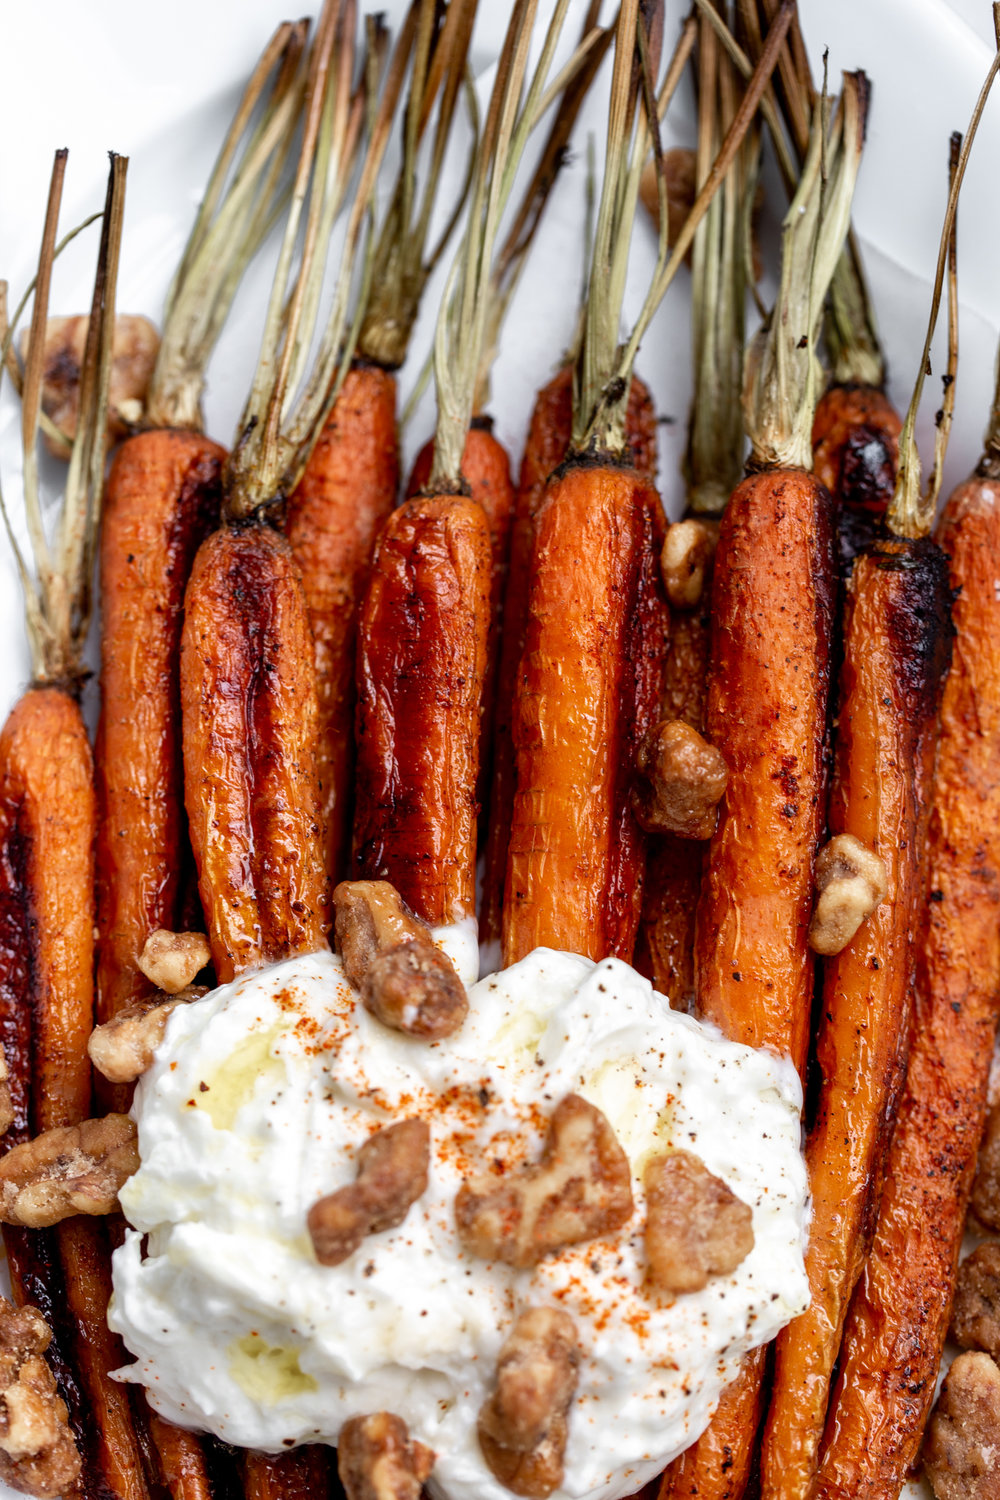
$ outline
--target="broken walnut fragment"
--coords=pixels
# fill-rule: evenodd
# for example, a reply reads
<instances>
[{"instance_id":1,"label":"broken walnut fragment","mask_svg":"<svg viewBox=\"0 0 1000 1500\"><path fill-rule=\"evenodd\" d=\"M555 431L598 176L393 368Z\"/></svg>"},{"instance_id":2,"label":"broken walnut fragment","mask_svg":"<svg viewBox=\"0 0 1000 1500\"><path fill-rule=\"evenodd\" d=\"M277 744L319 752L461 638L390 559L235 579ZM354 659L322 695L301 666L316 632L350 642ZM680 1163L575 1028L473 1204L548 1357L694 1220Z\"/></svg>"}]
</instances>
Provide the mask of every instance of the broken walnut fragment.
<instances>
[{"instance_id":1,"label":"broken walnut fragment","mask_svg":"<svg viewBox=\"0 0 1000 1500\"><path fill-rule=\"evenodd\" d=\"M47 432L43 435L48 449L57 458L69 459L79 419L80 384L89 322L87 315L50 318L45 325L42 404L45 414L59 431L60 439ZM142 420L148 387L159 350L159 336L154 325L142 315L118 314L114 320L107 425L108 437L121 440ZM22 358L27 356L28 332L21 337Z\"/></svg>"},{"instance_id":2,"label":"broken walnut fragment","mask_svg":"<svg viewBox=\"0 0 1000 1500\"><path fill-rule=\"evenodd\" d=\"M670 833L683 838L708 839L715 830L718 804L724 795L728 781L728 769L722 754L692 727L681 720L665 720L654 726L641 743L636 759L637 781L632 794L633 809L640 824L647 832Z\"/></svg>"},{"instance_id":3,"label":"broken walnut fragment","mask_svg":"<svg viewBox=\"0 0 1000 1500\"><path fill-rule=\"evenodd\" d=\"M996 1461L1000 1447L1000 1370L987 1353L972 1352L959 1355L949 1369L928 1427L923 1453L925 1471L938 1500L1000 1500L1000 1464Z\"/></svg>"},{"instance_id":4,"label":"broken walnut fragment","mask_svg":"<svg viewBox=\"0 0 1000 1500\"><path fill-rule=\"evenodd\" d=\"M0 1043L0 1137L6 1132L14 1122L15 1114L10 1088L8 1066L4 1047Z\"/></svg>"},{"instance_id":5,"label":"broken walnut fragment","mask_svg":"<svg viewBox=\"0 0 1000 1500\"><path fill-rule=\"evenodd\" d=\"M57 1127L12 1148L0 1160L0 1218L2 1222L33 1228L47 1227L75 1214L106 1215L118 1208L118 1192L139 1167L136 1126L128 1116L112 1113L103 1118L88 1120L74 1126Z\"/></svg>"},{"instance_id":6,"label":"broken walnut fragment","mask_svg":"<svg viewBox=\"0 0 1000 1500\"><path fill-rule=\"evenodd\" d=\"M435 944L429 927L410 912L394 887L385 881L341 882L333 892L335 942L349 982L360 990L363 1005L385 1025L431 1042L451 1035L462 1026L468 1011L467 993L450 959Z\"/></svg>"},{"instance_id":7,"label":"broken walnut fragment","mask_svg":"<svg viewBox=\"0 0 1000 1500\"><path fill-rule=\"evenodd\" d=\"M431 1472L435 1459L434 1451L417 1440L410 1440L407 1426L399 1417L387 1412L349 1418L341 1428L337 1443L338 1472L347 1500L419 1500L423 1484Z\"/></svg>"},{"instance_id":8,"label":"broken walnut fragment","mask_svg":"<svg viewBox=\"0 0 1000 1500\"><path fill-rule=\"evenodd\" d=\"M818 896L808 934L808 941L813 950L825 956L837 954L847 946L862 923L886 897L888 887L886 867L883 860L852 834L839 834L830 839L816 857L814 877Z\"/></svg>"},{"instance_id":9,"label":"broken walnut fragment","mask_svg":"<svg viewBox=\"0 0 1000 1500\"><path fill-rule=\"evenodd\" d=\"M81 1460L69 1425L66 1406L57 1393L55 1381L43 1354L51 1341L51 1332L40 1313L32 1306L17 1308L0 1296L0 1479L19 1491L40 1497L56 1497L69 1489L80 1474Z\"/></svg>"},{"instance_id":10,"label":"broken walnut fragment","mask_svg":"<svg viewBox=\"0 0 1000 1500\"><path fill-rule=\"evenodd\" d=\"M690 518L672 524L667 527L660 559L663 581L671 605L677 610L694 610L702 600L707 575L717 543L718 527L702 520Z\"/></svg>"},{"instance_id":11,"label":"broken walnut fragment","mask_svg":"<svg viewBox=\"0 0 1000 1500\"><path fill-rule=\"evenodd\" d=\"M959 1266L951 1317L951 1336L962 1348L983 1350L995 1359L1000 1358L1000 1243L992 1241L978 1246Z\"/></svg>"},{"instance_id":12,"label":"broken walnut fragment","mask_svg":"<svg viewBox=\"0 0 1000 1500\"><path fill-rule=\"evenodd\" d=\"M553 1111L540 1162L509 1174L501 1182L490 1176L460 1187L454 1208L460 1241L469 1253L520 1268L534 1267L548 1254L617 1230L627 1222L633 1211L630 1166L605 1114L577 1094L569 1094Z\"/></svg>"},{"instance_id":13,"label":"broken walnut fragment","mask_svg":"<svg viewBox=\"0 0 1000 1500\"><path fill-rule=\"evenodd\" d=\"M570 1405L576 1392L579 1376L580 1351L575 1327L569 1315L559 1309L540 1307L526 1310L518 1317L498 1356L496 1389L479 1412L478 1433L484 1459L495 1477L516 1495L545 1498L562 1484Z\"/></svg>"},{"instance_id":14,"label":"broken walnut fragment","mask_svg":"<svg viewBox=\"0 0 1000 1500\"><path fill-rule=\"evenodd\" d=\"M197 975L210 962L211 954L207 938L204 934L195 932L174 932L164 929L157 929L149 935L137 963L140 970L158 990L170 995L176 995L189 988Z\"/></svg>"},{"instance_id":15,"label":"broken walnut fragment","mask_svg":"<svg viewBox=\"0 0 1000 1500\"><path fill-rule=\"evenodd\" d=\"M328 1266L339 1265L357 1250L366 1236L396 1227L403 1222L410 1207L427 1189L430 1155L430 1130L425 1121L411 1117L375 1132L362 1146L357 1157L358 1170L356 1180L319 1200L310 1210L306 1221L318 1262Z\"/></svg>"},{"instance_id":16,"label":"broken walnut fragment","mask_svg":"<svg viewBox=\"0 0 1000 1500\"><path fill-rule=\"evenodd\" d=\"M153 1062L156 1048L163 1042L169 1017L178 1006L201 997L208 992L206 987L192 986L174 995L157 995L136 1002L122 1009L108 1022L95 1028L88 1040L88 1054L94 1066L105 1078L114 1083L132 1082L146 1072Z\"/></svg>"},{"instance_id":17,"label":"broken walnut fragment","mask_svg":"<svg viewBox=\"0 0 1000 1500\"><path fill-rule=\"evenodd\" d=\"M1000 1231L1000 1104L994 1106L988 1115L983 1139L979 1152L970 1201L971 1209L982 1226L995 1231Z\"/></svg>"},{"instance_id":18,"label":"broken walnut fragment","mask_svg":"<svg viewBox=\"0 0 1000 1500\"><path fill-rule=\"evenodd\" d=\"M728 1274L736 1269L754 1247L751 1209L718 1177L711 1173L699 1158L684 1150L655 1155L647 1162L643 1175L647 1212L645 1239L648 1281L660 1290L675 1294L702 1290L711 1276Z\"/></svg>"}]
</instances>

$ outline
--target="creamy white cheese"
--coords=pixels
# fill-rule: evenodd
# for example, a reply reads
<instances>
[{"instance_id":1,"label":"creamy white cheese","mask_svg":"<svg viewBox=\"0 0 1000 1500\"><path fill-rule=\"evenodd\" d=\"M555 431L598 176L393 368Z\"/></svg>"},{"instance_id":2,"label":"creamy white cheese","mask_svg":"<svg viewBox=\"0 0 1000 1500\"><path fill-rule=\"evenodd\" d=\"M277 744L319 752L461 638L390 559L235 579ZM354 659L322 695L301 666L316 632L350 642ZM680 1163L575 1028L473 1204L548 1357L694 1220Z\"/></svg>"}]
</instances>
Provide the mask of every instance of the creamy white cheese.
<instances>
[{"instance_id":1,"label":"creamy white cheese","mask_svg":"<svg viewBox=\"0 0 1000 1500\"><path fill-rule=\"evenodd\" d=\"M800 1148L800 1086L791 1064L732 1043L674 1011L630 967L544 950L470 988L470 1016L457 1036L432 1045L391 1032L360 1007L333 955L317 952L248 976L174 1012L155 1063L139 1084L135 1106L142 1166L122 1191L122 1207L135 1230L114 1257L114 1297L108 1319L138 1361L122 1374L146 1385L153 1407L177 1424L211 1431L231 1443L276 1451L306 1440L334 1441L347 1415L392 1410L438 1455L429 1488L450 1500L509 1500L483 1463L476 1438L476 1414L490 1391L497 1354L515 1315L526 1305L553 1303L574 1317L583 1350L580 1384L572 1411L562 1496L601 1500L631 1494L699 1434L744 1351L772 1337L809 1300L802 1256L807 1188ZM603 1110L633 1165L636 1211L622 1232L553 1255L531 1272L465 1256L454 1233L453 1204L458 1184L488 1156L515 1162L537 1153L554 1104L574 1090ZM671 1146L694 1152L753 1208L754 1249L735 1273L675 1299L649 1295L644 1285L642 1169L648 1154ZM354 1179L356 1150L376 1125L414 1114L431 1124L433 1160L429 1187L398 1229L375 1235L338 1268L317 1264L306 1229L306 1212L319 1197ZM470 933L448 934L463 964L474 961Z\"/></svg>"}]
</instances>

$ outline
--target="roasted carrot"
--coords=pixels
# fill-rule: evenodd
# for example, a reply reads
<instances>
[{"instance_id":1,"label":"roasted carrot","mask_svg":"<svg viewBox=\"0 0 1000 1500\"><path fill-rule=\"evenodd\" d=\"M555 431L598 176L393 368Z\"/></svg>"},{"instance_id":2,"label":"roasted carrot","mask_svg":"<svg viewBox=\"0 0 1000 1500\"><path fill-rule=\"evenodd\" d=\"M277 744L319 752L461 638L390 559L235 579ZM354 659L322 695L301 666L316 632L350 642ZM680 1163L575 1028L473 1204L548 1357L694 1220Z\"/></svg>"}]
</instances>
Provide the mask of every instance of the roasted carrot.
<instances>
[{"instance_id":1,"label":"roasted carrot","mask_svg":"<svg viewBox=\"0 0 1000 1500\"><path fill-rule=\"evenodd\" d=\"M818 403L812 433L814 469L818 477L843 505L871 512L875 516L883 516L894 489L901 419L884 391L876 386L838 382L830 386Z\"/></svg>"},{"instance_id":2,"label":"roasted carrot","mask_svg":"<svg viewBox=\"0 0 1000 1500\"><path fill-rule=\"evenodd\" d=\"M244 1500L316 1500L330 1493L332 1479L331 1450L317 1445L310 1445L279 1456L247 1452L244 1462Z\"/></svg>"},{"instance_id":3,"label":"roasted carrot","mask_svg":"<svg viewBox=\"0 0 1000 1500\"><path fill-rule=\"evenodd\" d=\"M148 1426L162 1468L164 1481L175 1500L212 1500L212 1490L202 1448L192 1434L177 1428L151 1412L148 1418Z\"/></svg>"}]
</instances>

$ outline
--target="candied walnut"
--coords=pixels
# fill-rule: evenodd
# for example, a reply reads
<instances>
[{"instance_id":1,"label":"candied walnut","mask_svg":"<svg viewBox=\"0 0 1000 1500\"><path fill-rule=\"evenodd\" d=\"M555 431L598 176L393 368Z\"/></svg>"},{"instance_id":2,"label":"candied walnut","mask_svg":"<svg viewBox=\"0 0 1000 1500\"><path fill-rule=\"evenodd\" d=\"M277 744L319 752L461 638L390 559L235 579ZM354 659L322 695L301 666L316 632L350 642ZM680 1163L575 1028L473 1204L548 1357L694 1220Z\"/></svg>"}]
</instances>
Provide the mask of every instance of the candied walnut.
<instances>
[{"instance_id":1,"label":"candied walnut","mask_svg":"<svg viewBox=\"0 0 1000 1500\"><path fill-rule=\"evenodd\" d=\"M157 995L134 1003L122 1009L108 1022L95 1028L88 1040L88 1053L95 1068L112 1083L133 1082L151 1066L156 1048L163 1042L169 1017L178 1006L199 998L208 992L205 986L192 986L172 996Z\"/></svg>"},{"instance_id":2,"label":"candied walnut","mask_svg":"<svg viewBox=\"0 0 1000 1500\"><path fill-rule=\"evenodd\" d=\"M118 1206L118 1191L139 1166L136 1125L128 1116L113 1113L99 1119L88 1120L74 1126L57 1127L14 1147L0 1159L0 1221L32 1228L47 1227L75 1214L101 1215L113 1212Z\"/></svg>"},{"instance_id":3,"label":"candied walnut","mask_svg":"<svg viewBox=\"0 0 1000 1500\"><path fill-rule=\"evenodd\" d=\"M19 1309L0 1296L0 1479L19 1491L41 1497L58 1496L78 1478L82 1464L69 1424L65 1405L57 1393L55 1381L43 1355L51 1340L51 1331L36 1308L27 1305Z\"/></svg>"},{"instance_id":4,"label":"candied walnut","mask_svg":"<svg viewBox=\"0 0 1000 1500\"><path fill-rule=\"evenodd\" d=\"M949 1369L928 1427L923 1453L925 1471L938 1500L1000 1500L1000 1463L996 1460L1000 1449L1000 1370L987 1354L976 1352L959 1354Z\"/></svg>"},{"instance_id":5,"label":"candied walnut","mask_svg":"<svg viewBox=\"0 0 1000 1500\"><path fill-rule=\"evenodd\" d=\"M568 1429L568 1412L578 1384L580 1353L575 1326L567 1313L553 1308L532 1308L520 1314L498 1356L496 1389L481 1409L478 1420L478 1436L485 1461L497 1479L516 1494L532 1497L546 1497L561 1484Z\"/></svg>"},{"instance_id":6,"label":"candied walnut","mask_svg":"<svg viewBox=\"0 0 1000 1500\"><path fill-rule=\"evenodd\" d=\"M648 1280L659 1289L675 1294L703 1289L711 1276L732 1273L754 1247L751 1208L733 1193L726 1183L710 1172L699 1158L683 1150L655 1155L647 1161L643 1175L647 1209L645 1240Z\"/></svg>"},{"instance_id":7,"label":"candied walnut","mask_svg":"<svg viewBox=\"0 0 1000 1500\"><path fill-rule=\"evenodd\" d=\"M677 610L693 610L701 602L707 574L717 543L717 526L698 519L691 518L670 524L666 530L660 561L664 584L671 605Z\"/></svg>"},{"instance_id":8,"label":"candied walnut","mask_svg":"<svg viewBox=\"0 0 1000 1500\"><path fill-rule=\"evenodd\" d=\"M341 1428L337 1444L338 1472L347 1500L419 1500L422 1486L432 1470L436 1456L431 1449L417 1440L410 1440L407 1425L399 1417L387 1412L349 1418Z\"/></svg>"},{"instance_id":9,"label":"candied walnut","mask_svg":"<svg viewBox=\"0 0 1000 1500\"><path fill-rule=\"evenodd\" d=\"M980 1148L970 1202L973 1212L982 1225L995 1231L1000 1231L1000 1103L991 1110L987 1119L983 1140Z\"/></svg>"},{"instance_id":10,"label":"candied walnut","mask_svg":"<svg viewBox=\"0 0 1000 1500\"><path fill-rule=\"evenodd\" d=\"M661 721L644 738L637 755L638 781L632 792L632 805L639 823L647 832L672 833L683 838L708 839L714 831L717 818L717 805L725 793L728 780L728 769L722 754L691 726L681 720Z\"/></svg>"},{"instance_id":11,"label":"candied walnut","mask_svg":"<svg viewBox=\"0 0 1000 1500\"><path fill-rule=\"evenodd\" d=\"M344 881L333 892L335 941L349 982L361 991L362 1003L384 1024L425 1040L437 1040L453 1034L462 1025L469 1009L466 991L450 959L435 945L429 927L410 912L393 886L385 881Z\"/></svg>"},{"instance_id":12,"label":"candied walnut","mask_svg":"<svg viewBox=\"0 0 1000 1500\"><path fill-rule=\"evenodd\" d=\"M604 1113L578 1095L572 1093L560 1102L551 1118L540 1162L517 1170L500 1183L490 1177L462 1185L456 1197L455 1214L460 1239L468 1253L521 1268L535 1266L548 1254L621 1228L632 1215L631 1173L627 1159Z\"/></svg>"},{"instance_id":13,"label":"candied walnut","mask_svg":"<svg viewBox=\"0 0 1000 1500\"><path fill-rule=\"evenodd\" d=\"M978 1246L959 1267L952 1311L951 1332L953 1338L962 1348L985 1350L996 1360L1000 1355L1000 1243L991 1242Z\"/></svg>"},{"instance_id":14,"label":"candied walnut","mask_svg":"<svg viewBox=\"0 0 1000 1500\"><path fill-rule=\"evenodd\" d=\"M664 171L666 182L668 218L668 244L673 246L696 198L697 157L692 148L676 147L664 152ZM646 165L641 175L640 192L643 205L657 226L660 218L659 195L655 163L651 159Z\"/></svg>"},{"instance_id":15,"label":"candied walnut","mask_svg":"<svg viewBox=\"0 0 1000 1500\"><path fill-rule=\"evenodd\" d=\"M207 938L203 933L191 932L176 933L165 929L157 929L147 937L142 953L137 960L139 969L158 989L170 995L175 995L190 988L197 974L210 963L211 955Z\"/></svg>"},{"instance_id":16,"label":"candied walnut","mask_svg":"<svg viewBox=\"0 0 1000 1500\"><path fill-rule=\"evenodd\" d=\"M411 1117L374 1133L358 1151L356 1180L319 1200L309 1211L307 1224L318 1261L325 1266L338 1265L355 1252L367 1235L394 1228L403 1222L409 1209L427 1188L430 1157L430 1130L425 1121Z\"/></svg>"},{"instance_id":17,"label":"candied walnut","mask_svg":"<svg viewBox=\"0 0 1000 1500\"><path fill-rule=\"evenodd\" d=\"M853 835L841 834L832 837L816 857L814 877L818 896L807 939L814 951L827 956L837 954L847 946L862 923L885 898L888 889L885 862Z\"/></svg>"},{"instance_id":18,"label":"candied walnut","mask_svg":"<svg viewBox=\"0 0 1000 1500\"><path fill-rule=\"evenodd\" d=\"M14 1109L9 1082L9 1075L5 1049L0 1042L0 1135L5 1134L14 1121Z\"/></svg>"},{"instance_id":19,"label":"candied walnut","mask_svg":"<svg viewBox=\"0 0 1000 1500\"><path fill-rule=\"evenodd\" d=\"M85 314L71 317L55 317L48 320L45 329L42 407L62 435L61 440L45 432L46 447L57 457L68 458L77 428L79 413L80 383L89 319ZM159 350L159 336L154 325L144 316L123 314L115 317L112 347L112 363L109 392L107 432L112 439L122 439L143 417L147 390ZM26 357L28 337L27 331L21 339L22 357Z\"/></svg>"}]
</instances>

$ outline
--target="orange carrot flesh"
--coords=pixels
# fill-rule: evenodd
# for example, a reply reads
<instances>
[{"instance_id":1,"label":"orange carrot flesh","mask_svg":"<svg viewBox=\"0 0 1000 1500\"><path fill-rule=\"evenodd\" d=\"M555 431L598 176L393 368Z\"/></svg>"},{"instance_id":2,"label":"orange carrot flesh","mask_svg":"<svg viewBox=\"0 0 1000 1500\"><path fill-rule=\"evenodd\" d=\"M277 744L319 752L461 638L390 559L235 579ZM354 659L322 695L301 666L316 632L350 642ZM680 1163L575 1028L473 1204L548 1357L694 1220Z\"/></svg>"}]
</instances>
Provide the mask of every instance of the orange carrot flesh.
<instances>
[{"instance_id":1,"label":"orange carrot flesh","mask_svg":"<svg viewBox=\"0 0 1000 1500\"><path fill-rule=\"evenodd\" d=\"M347 868L352 810L357 612L366 585L377 533L397 501L399 471L395 375L379 366L356 362L346 377L332 413L289 502L285 530L302 578L315 645L316 683L319 708L318 749L325 864L331 884L344 877Z\"/></svg>"},{"instance_id":2,"label":"orange carrot flesh","mask_svg":"<svg viewBox=\"0 0 1000 1500\"><path fill-rule=\"evenodd\" d=\"M946 505L937 538L949 558L956 642L944 693L928 837L927 867L930 901L916 924L919 937L913 1035L904 1088L898 1105L874 1241L849 1310L840 1351L840 1374L829 1412L815 1494L823 1496L895 1497L917 1457L946 1334L968 1199L983 1124L1000 985L1000 937L996 892L1000 876L1000 609L993 580L1000 547L1000 482L975 478L958 487Z\"/></svg>"},{"instance_id":3,"label":"orange carrot flesh","mask_svg":"<svg viewBox=\"0 0 1000 1500\"><path fill-rule=\"evenodd\" d=\"M630 959L638 925L645 846L629 807L627 792L635 744L660 707L663 634L651 641L647 626L666 610L649 561L660 500L647 480L635 470L576 461L552 477L537 515L525 641L513 719L517 788L514 799L503 914L503 961L507 967L539 945L567 949L597 959L613 954Z\"/></svg>"},{"instance_id":4,"label":"orange carrot flesh","mask_svg":"<svg viewBox=\"0 0 1000 1500\"><path fill-rule=\"evenodd\" d=\"M713 1496L720 1500L738 1500L745 1492L750 1481L754 1451L752 1437L759 1429L765 1405L764 1381L767 1347L762 1345L745 1356L739 1375L724 1390L711 1422L701 1437L669 1466L662 1478L657 1500L692 1500L696 1497ZM735 1435L751 1434L751 1441L734 1441Z\"/></svg>"},{"instance_id":5,"label":"orange carrot flesh","mask_svg":"<svg viewBox=\"0 0 1000 1500\"><path fill-rule=\"evenodd\" d=\"M389 879L412 909L432 925L455 921L474 912L480 720L490 615L491 554L489 528L482 506L466 496L423 496L405 502L391 515L378 541L370 582L359 617L356 802L354 869L359 877Z\"/></svg>"},{"instance_id":6,"label":"orange carrot flesh","mask_svg":"<svg viewBox=\"0 0 1000 1500\"><path fill-rule=\"evenodd\" d=\"M806 1260L812 1295L810 1307L778 1336L774 1390L761 1451L765 1491L789 1500L810 1494L827 1411L830 1383L848 1305L870 1241L892 1120L904 1070L911 980L910 938L923 889L921 851L941 685L950 650L949 595L945 557L931 542L886 541L879 550L857 558L850 583L839 703L835 777L830 818L832 832L850 832L884 858L889 894L845 949L825 965L817 1054L821 1083L817 1119L809 1134L806 1152L814 1209Z\"/></svg>"},{"instance_id":7,"label":"orange carrot flesh","mask_svg":"<svg viewBox=\"0 0 1000 1500\"><path fill-rule=\"evenodd\" d=\"M245 1455L243 1481L244 1500L320 1500L331 1493L331 1450L318 1445L308 1445L278 1456L250 1451Z\"/></svg>"},{"instance_id":8,"label":"orange carrot flesh","mask_svg":"<svg viewBox=\"0 0 1000 1500\"><path fill-rule=\"evenodd\" d=\"M212 1490L204 1452L195 1434L176 1427L151 1412L149 1418L150 1432L158 1454L165 1482L174 1500L212 1500Z\"/></svg>"}]
</instances>

